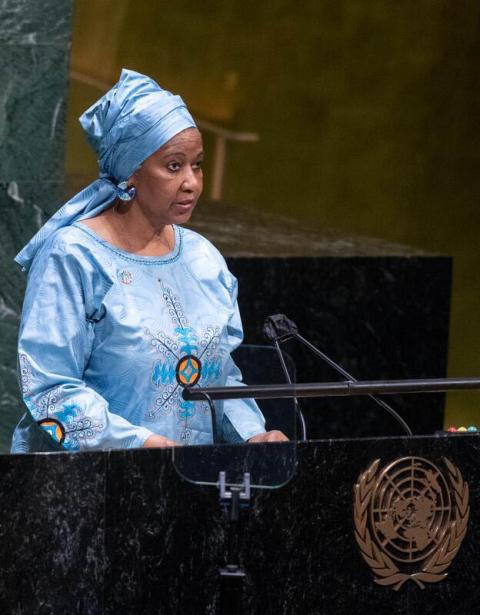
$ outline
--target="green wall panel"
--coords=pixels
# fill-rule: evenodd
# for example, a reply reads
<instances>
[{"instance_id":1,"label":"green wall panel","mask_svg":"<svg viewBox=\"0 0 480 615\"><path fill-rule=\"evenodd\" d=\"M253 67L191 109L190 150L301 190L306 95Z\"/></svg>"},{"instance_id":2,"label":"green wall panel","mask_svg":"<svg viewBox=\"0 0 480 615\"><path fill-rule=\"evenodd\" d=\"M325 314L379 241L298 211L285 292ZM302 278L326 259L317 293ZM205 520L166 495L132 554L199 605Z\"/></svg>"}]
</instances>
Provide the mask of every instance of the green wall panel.
<instances>
[{"instance_id":1,"label":"green wall panel","mask_svg":"<svg viewBox=\"0 0 480 615\"><path fill-rule=\"evenodd\" d=\"M0 273L2 281L0 295L0 453L8 450L12 430L23 409L19 396L16 375L16 340L26 277L13 262L14 256L61 203L63 196L65 121L67 90L67 78L70 44L71 0L49 0L43 3L32 0L7 0L0 4L0 78L2 85L0 96Z\"/></svg>"},{"instance_id":2,"label":"green wall panel","mask_svg":"<svg viewBox=\"0 0 480 615\"><path fill-rule=\"evenodd\" d=\"M67 65L68 55L65 49L58 46L47 46L5 45L0 47L0 73L3 83L2 104L0 120L0 180L39 180L39 187L44 179L63 179L63 152Z\"/></svg>"},{"instance_id":3,"label":"green wall panel","mask_svg":"<svg viewBox=\"0 0 480 615\"><path fill-rule=\"evenodd\" d=\"M71 10L72 0L3 0L0 5L1 16L0 21L0 44L20 44L30 46L46 45L51 47L57 45L66 50L69 46L71 38Z\"/></svg>"}]
</instances>

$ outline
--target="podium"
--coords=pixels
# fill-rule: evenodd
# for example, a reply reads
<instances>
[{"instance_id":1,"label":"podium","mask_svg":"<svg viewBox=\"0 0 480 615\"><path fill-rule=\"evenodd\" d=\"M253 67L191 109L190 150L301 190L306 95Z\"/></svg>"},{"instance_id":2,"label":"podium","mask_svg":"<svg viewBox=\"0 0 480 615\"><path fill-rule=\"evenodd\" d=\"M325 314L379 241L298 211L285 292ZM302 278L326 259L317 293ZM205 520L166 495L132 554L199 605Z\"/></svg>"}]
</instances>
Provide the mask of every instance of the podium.
<instances>
[{"instance_id":1,"label":"podium","mask_svg":"<svg viewBox=\"0 0 480 615\"><path fill-rule=\"evenodd\" d=\"M428 613L458 615L476 611L480 576L480 465L480 436L458 435L344 440L322 440L298 443L292 476L284 485L274 489L252 489L250 509L242 512L240 558L247 574L244 591L244 612L263 615L279 613L409 615ZM225 545L228 521L215 486L193 484L178 473L170 448L103 452L0 455L0 613L98 614L137 613L217 613L219 598L218 570L225 562ZM263 455L281 464L283 444L224 446L225 450L243 447L247 455ZM214 447L196 447L199 461L208 464ZM404 476L416 474L413 492ZM426 566L435 579L420 575ZM465 530L460 537L459 520L464 522ZM428 553L427 559L417 560L420 553ZM364 506L366 493L372 505ZM393 574L403 575L398 583Z\"/></svg>"}]
</instances>

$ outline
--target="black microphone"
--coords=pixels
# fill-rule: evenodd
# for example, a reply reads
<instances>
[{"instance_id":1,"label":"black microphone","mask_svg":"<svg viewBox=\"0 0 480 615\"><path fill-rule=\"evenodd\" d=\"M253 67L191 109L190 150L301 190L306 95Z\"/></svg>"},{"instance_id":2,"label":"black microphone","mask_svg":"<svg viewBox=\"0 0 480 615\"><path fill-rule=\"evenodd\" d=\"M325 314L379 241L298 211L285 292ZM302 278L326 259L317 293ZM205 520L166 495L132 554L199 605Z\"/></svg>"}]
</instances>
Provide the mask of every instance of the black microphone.
<instances>
[{"instance_id":1,"label":"black microphone","mask_svg":"<svg viewBox=\"0 0 480 615\"><path fill-rule=\"evenodd\" d=\"M296 338L308 348L349 381L354 383L359 382L343 368L310 342L298 333L298 326L284 314L275 314L266 318L263 331L268 340L274 342L281 357L281 350L279 345L279 341L285 341L289 339ZM369 397L378 405L387 411L402 427L409 436L413 435L411 429L401 416L388 404L371 393ZM283 366L283 357L280 358Z\"/></svg>"},{"instance_id":2,"label":"black microphone","mask_svg":"<svg viewBox=\"0 0 480 615\"><path fill-rule=\"evenodd\" d=\"M279 343L280 340L285 341L294 337L298 332L297 326L283 314L278 314L267 317L264 322L263 330L263 334L266 340L274 344L286 379L289 384L293 384L281 349ZM299 419L301 430L301 441L307 441L307 431L306 422L297 397L293 397L296 413Z\"/></svg>"},{"instance_id":3,"label":"black microphone","mask_svg":"<svg viewBox=\"0 0 480 615\"><path fill-rule=\"evenodd\" d=\"M276 314L267 317L264 322L263 331L264 338L273 343L276 341L285 341L294 337L298 333L298 329L297 325L283 314Z\"/></svg>"}]
</instances>

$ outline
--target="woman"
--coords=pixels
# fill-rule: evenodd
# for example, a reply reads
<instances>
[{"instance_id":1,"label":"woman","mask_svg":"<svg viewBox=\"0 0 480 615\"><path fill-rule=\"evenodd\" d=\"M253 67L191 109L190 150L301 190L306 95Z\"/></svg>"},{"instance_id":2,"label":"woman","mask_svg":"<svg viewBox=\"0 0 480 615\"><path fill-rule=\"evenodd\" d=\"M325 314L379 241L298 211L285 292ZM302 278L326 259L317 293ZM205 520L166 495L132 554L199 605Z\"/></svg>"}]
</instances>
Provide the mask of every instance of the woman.
<instances>
[{"instance_id":1,"label":"woman","mask_svg":"<svg viewBox=\"0 0 480 615\"><path fill-rule=\"evenodd\" d=\"M237 383L241 376L229 354L242 340L242 328L238 310L236 282L218 251L204 237L178 226L188 221L202 191L202 138L181 98L161 89L152 79L133 71L123 69L119 82L80 117L80 122L99 158L100 177L61 208L15 258L29 274L18 343L19 371L22 395L29 412L23 416L13 436L12 453L64 448L70 450L172 446L180 444L199 444L212 442L211 417L208 403L184 402L181 393L185 386ZM280 432L265 432L263 417L253 400L237 400L217 405L217 426L225 442L285 440Z\"/></svg>"}]
</instances>

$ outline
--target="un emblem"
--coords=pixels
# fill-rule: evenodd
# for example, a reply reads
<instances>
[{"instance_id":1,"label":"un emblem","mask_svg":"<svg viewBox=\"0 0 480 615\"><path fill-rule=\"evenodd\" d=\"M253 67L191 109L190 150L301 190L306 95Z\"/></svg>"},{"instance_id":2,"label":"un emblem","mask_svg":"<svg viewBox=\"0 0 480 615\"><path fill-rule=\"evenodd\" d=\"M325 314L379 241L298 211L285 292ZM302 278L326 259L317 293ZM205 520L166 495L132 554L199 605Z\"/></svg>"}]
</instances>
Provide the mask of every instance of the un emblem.
<instances>
[{"instance_id":1,"label":"un emblem","mask_svg":"<svg viewBox=\"0 0 480 615\"><path fill-rule=\"evenodd\" d=\"M424 458L411 456L396 460L379 471L380 459L375 460L366 471L359 476L354 488L354 514L355 536L363 558L373 571L376 583L398 590L405 582L411 580L424 590L426 583L439 582L447 576L447 570L458 551L466 533L469 515L469 489L455 465L447 459L442 458L447 471L445 476L437 466Z\"/></svg>"}]
</instances>

